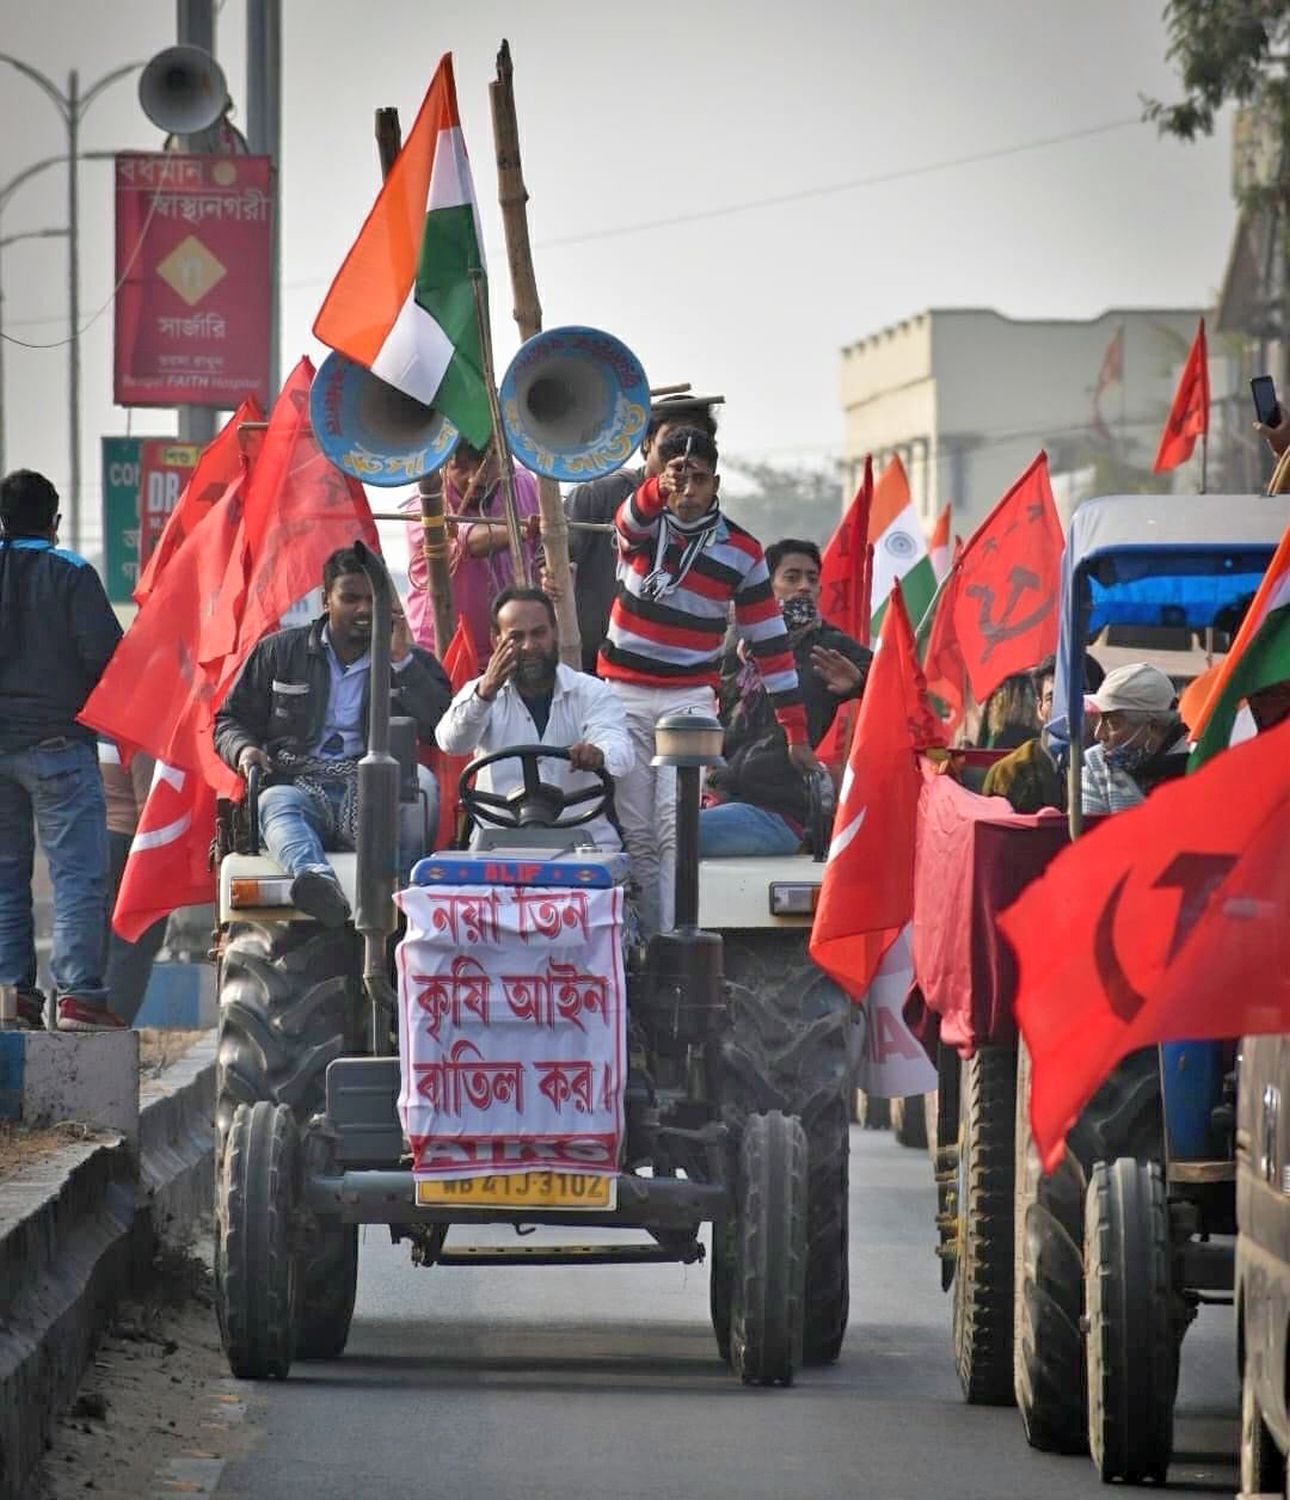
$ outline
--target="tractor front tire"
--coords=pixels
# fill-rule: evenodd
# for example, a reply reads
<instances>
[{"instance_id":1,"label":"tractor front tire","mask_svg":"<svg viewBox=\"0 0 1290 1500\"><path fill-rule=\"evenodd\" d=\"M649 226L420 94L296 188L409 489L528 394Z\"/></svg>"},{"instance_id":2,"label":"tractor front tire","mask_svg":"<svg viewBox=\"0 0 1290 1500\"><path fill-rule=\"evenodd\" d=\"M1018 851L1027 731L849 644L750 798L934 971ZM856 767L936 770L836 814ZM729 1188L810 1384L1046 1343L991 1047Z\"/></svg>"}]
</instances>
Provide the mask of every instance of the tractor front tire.
<instances>
[{"instance_id":1,"label":"tractor front tire","mask_svg":"<svg viewBox=\"0 0 1290 1500\"><path fill-rule=\"evenodd\" d=\"M851 1001L806 955L804 939L797 932L737 933L724 938L724 966L729 988L732 1024L727 1046L728 1101L740 1118L773 1110L799 1117L810 1147L803 1360L810 1365L836 1361L843 1343L849 1314L849 1092L852 1081L847 1039L852 1022Z\"/></svg>"},{"instance_id":2,"label":"tractor front tire","mask_svg":"<svg viewBox=\"0 0 1290 1500\"><path fill-rule=\"evenodd\" d=\"M971 1404L1006 1406L1015 1403L1013 1378L1014 1252L1013 1210L1016 1059L1012 1048L983 1047L961 1065L959 1090L960 1112L957 1203L958 1226L952 1322L955 1361L965 1398Z\"/></svg>"},{"instance_id":3,"label":"tractor front tire","mask_svg":"<svg viewBox=\"0 0 1290 1500\"><path fill-rule=\"evenodd\" d=\"M909 1149L927 1150L928 1141L926 1104L924 1095L900 1096L890 1101L891 1123L893 1134L898 1144Z\"/></svg>"},{"instance_id":4,"label":"tractor front tire","mask_svg":"<svg viewBox=\"0 0 1290 1500\"><path fill-rule=\"evenodd\" d=\"M356 1297L358 1260L358 1225L329 1220L319 1221L298 1251L298 1284L296 1358L301 1361L325 1361L339 1358L347 1344Z\"/></svg>"},{"instance_id":5,"label":"tractor front tire","mask_svg":"<svg viewBox=\"0 0 1290 1500\"><path fill-rule=\"evenodd\" d=\"M800 1120L775 1111L746 1118L740 1147L736 1197L735 1245L731 1305L730 1363L735 1374L747 1385L790 1385L801 1362L806 1271L806 1232L808 1177L808 1143Z\"/></svg>"},{"instance_id":6,"label":"tractor front tire","mask_svg":"<svg viewBox=\"0 0 1290 1500\"><path fill-rule=\"evenodd\" d=\"M220 1166L215 1258L217 1312L224 1348L233 1376L243 1379L286 1379L294 1354L295 1273L291 1222L294 1214L298 1165L298 1131L290 1109L264 1101L235 1109Z\"/></svg>"},{"instance_id":7,"label":"tractor front tire","mask_svg":"<svg viewBox=\"0 0 1290 1500\"><path fill-rule=\"evenodd\" d=\"M721 1360L730 1363L732 1301L735 1243L735 1224L733 1220L716 1220L712 1227L712 1245L709 1269L709 1300L711 1321Z\"/></svg>"},{"instance_id":8,"label":"tractor front tire","mask_svg":"<svg viewBox=\"0 0 1290 1500\"><path fill-rule=\"evenodd\" d=\"M1170 1233L1164 1181L1159 1165L1122 1158L1095 1166L1088 1189L1085 1228L1085 1287L1089 1448L1103 1482L1165 1482L1172 1450L1174 1405L1178 1374L1178 1345L1171 1319Z\"/></svg>"}]
</instances>

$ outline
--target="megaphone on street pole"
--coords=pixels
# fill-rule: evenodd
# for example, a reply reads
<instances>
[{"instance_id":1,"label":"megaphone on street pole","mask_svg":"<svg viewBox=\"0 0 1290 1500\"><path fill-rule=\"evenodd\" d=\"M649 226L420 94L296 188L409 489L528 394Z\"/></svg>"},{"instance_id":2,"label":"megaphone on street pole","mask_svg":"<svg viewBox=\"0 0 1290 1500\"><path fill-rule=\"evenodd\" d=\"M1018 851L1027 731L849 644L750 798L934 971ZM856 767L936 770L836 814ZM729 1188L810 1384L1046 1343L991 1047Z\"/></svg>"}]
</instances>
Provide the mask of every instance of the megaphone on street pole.
<instances>
[{"instance_id":1,"label":"megaphone on street pole","mask_svg":"<svg viewBox=\"0 0 1290 1500\"><path fill-rule=\"evenodd\" d=\"M229 100L225 75L215 58L201 48L189 45L176 45L162 50L152 57L143 70L139 82L140 103L147 117L162 130L181 136L193 135L210 128L227 111Z\"/></svg>"}]
</instances>

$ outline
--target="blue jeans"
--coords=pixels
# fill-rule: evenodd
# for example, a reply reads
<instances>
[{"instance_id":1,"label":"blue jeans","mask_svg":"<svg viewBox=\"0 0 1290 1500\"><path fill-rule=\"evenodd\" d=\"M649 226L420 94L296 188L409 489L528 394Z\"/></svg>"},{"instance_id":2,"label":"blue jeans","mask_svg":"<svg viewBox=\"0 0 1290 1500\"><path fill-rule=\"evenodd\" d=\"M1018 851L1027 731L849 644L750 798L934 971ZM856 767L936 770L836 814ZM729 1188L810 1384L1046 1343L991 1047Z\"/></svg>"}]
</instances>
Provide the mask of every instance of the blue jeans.
<instances>
[{"instance_id":1,"label":"blue jeans","mask_svg":"<svg viewBox=\"0 0 1290 1500\"><path fill-rule=\"evenodd\" d=\"M789 855L796 852L801 844L801 835L780 815L749 803L728 802L702 809L699 816L699 853L701 858L721 858Z\"/></svg>"},{"instance_id":2,"label":"blue jeans","mask_svg":"<svg viewBox=\"0 0 1290 1500\"><path fill-rule=\"evenodd\" d=\"M105 799L93 741L58 739L18 751L0 752L0 982L35 988L36 957L31 888L36 834L47 859L53 887L54 920L50 969L57 991L99 1000L105 998L101 967L108 892L108 846Z\"/></svg>"},{"instance_id":3,"label":"blue jeans","mask_svg":"<svg viewBox=\"0 0 1290 1500\"><path fill-rule=\"evenodd\" d=\"M270 856L292 877L310 869L329 870L324 850L333 833L344 791L340 784L323 783L332 811L331 820L326 819L316 801L301 789L284 783L266 788L259 797L259 820L262 839ZM420 822L420 807L415 818L404 819L405 809L401 803L398 854L400 871L407 871L416 860L431 851L420 827L412 828L407 824ZM433 776L419 768L419 785L426 798L430 844L438 817L438 788Z\"/></svg>"}]
</instances>

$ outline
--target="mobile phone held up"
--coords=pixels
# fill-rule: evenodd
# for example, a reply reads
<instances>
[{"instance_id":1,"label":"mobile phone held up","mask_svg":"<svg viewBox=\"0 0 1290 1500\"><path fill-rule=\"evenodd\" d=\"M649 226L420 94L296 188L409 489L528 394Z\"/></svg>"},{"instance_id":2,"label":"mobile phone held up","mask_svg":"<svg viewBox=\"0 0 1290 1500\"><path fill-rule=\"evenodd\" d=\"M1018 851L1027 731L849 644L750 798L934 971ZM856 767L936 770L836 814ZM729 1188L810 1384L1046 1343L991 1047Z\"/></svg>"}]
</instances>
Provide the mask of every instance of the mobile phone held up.
<instances>
[{"instance_id":1,"label":"mobile phone held up","mask_svg":"<svg viewBox=\"0 0 1290 1500\"><path fill-rule=\"evenodd\" d=\"M1251 379L1250 384L1253 401L1258 421L1265 426L1274 427L1281 422L1281 409L1277 401L1274 380L1270 375L1260 375Z\"/></svg>"}]
</instances>

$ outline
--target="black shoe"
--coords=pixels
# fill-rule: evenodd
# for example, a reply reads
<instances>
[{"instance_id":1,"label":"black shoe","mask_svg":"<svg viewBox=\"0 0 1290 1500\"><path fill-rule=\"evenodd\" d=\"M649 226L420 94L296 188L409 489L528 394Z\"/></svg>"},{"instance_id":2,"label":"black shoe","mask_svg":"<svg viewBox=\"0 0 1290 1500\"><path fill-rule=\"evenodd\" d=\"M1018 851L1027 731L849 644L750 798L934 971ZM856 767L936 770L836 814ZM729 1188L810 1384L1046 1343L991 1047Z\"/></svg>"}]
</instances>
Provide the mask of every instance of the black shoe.
<instances>
[{"instance_id":1,"label":"black shoe","mask_svg":"<svg viewBox=\"0 0 1290 1500\"><path fill-rule=\"evenodd\" d=\"M332 874L323 871L307 870L296 876L292 881L291 894L293 905L300 911L313 918L326 928L337 928L344 926L350 919L350 906L341 886Z\"/></svg>"},{"instance_id":2,"label":"black shoe","mask_svg":"<svg viewBox=\"0 0 1290 1500\"><path fill-rule=\"evenodd\" d=\"M46 999L42 991L19 989L17 997L17 1016L20 1029L37 1030L45 1030L45 1013Z\"/></svg>"}]
</instances>

